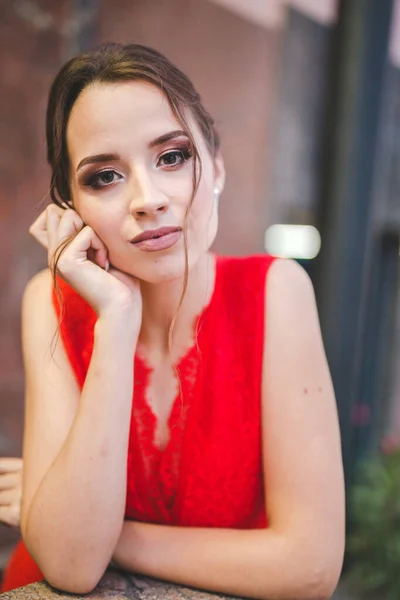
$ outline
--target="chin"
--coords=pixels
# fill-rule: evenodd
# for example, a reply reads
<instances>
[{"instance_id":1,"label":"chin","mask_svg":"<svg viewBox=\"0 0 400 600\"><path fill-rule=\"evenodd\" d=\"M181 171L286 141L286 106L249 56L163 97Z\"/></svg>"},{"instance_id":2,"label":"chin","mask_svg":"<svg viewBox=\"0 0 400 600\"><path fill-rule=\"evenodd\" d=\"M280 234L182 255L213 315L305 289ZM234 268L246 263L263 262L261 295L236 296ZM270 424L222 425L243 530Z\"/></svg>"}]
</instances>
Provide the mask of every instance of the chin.
<instances>
[{"instance_id":1,"label":"chin","mask_svg":"<svg viewBox=\"0 0 400 600\"><path fill-rule=\"evenodd\" d=\"M169 282L183 278L185 273L185 257L183 252L167 254L163 252L155 252L153 253L143 253L143 257L139 257L134 261L130 261L130 264L120 264L112 263L120 270L144 282L153 284ZM191 260L189 254L189 269L195 261Z\"/></svg>"},{"instance_id":2,"label":"chin","mask_svg":"<svg viewBox=\"0 0 400 600\"><path fill-rule=\"evenodd\" d=\"M115 255L115 259L110 252L110 263L118 269L134 277L143 282L153 284L164 283L182 279L185 274L185 252L183 244L179 244L168 250L155 252L135 251L133 255ZM188 246L188 266L190 270L203 258L207 255L214 240L216 231L212 232L208 231L204 237L190 240Z\"/></svg>"}]
</instances>

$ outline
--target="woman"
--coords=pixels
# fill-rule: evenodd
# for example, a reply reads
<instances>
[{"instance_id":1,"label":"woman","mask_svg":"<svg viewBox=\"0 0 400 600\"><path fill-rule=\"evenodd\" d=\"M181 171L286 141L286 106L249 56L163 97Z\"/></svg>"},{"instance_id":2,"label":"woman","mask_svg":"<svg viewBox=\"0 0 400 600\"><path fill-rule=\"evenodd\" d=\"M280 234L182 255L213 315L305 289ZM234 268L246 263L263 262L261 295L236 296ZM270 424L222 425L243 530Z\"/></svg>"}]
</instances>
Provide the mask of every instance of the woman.
<instances>
[{"instance_id":1,"label":"woman","mask_svg":"<svg viewBox=\"0 0 400 600\"><path fill-rule=\"evenodd\" d=\"M209 250L217 231L219 196L224 186L224 165L214 124L188 78L156 51L140 46L111 44L71 60L58 74L50 93L47 117L48 160L52 170L51 195L53 201L30 230L48 251L49 269L35 276L25 291L22 310L23 348L26 377L26 409L21 527L24 543L48 582L59 589L82 594L93 590L111 560L124 569L199 588L255 598L330 598L341 571L344 542L344 497L339 432L334 395L320 333L313 291L308 277L296 263L263 256L242 258L216 257ZM19 570L15 556L5 581ZM62 344L54 336L58 324Z\"/></svg>"}]
</instances>

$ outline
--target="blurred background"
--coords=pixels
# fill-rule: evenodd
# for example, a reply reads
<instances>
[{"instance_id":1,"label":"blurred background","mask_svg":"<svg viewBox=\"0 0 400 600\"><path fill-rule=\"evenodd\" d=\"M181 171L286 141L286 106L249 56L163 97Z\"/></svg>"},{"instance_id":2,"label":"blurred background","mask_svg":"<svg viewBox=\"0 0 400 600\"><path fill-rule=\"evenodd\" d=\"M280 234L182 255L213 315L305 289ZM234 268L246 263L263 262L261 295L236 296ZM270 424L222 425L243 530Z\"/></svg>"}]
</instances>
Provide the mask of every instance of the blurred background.
<instances>
[{"instance_id":1,"label":"blurred background","mask_svg":"<svg viewBox=\"0 0 400 600\"><path fill-rule=\"evenodd\" d=\"M400 443L400 302L399 290L400 171L400 0L57 0L0 0L0 456L21 456L24 383L20 342L20 302L26 282L47 263L45 253L28 234L28 227L48 202L49 171L45 159L45 106L50 83L61 65L71 56L106 41L145 43L163 52L191 77L218 125L227 169L227 184L220 203L220 229L214 248L219 254L247 254L268 252L297 259L304 265L314 282L327 354L335 386L341 427L347 489L351 488L362 460ZM0 524L0 571L18 535Z\"/></svg>"}]
</instances>

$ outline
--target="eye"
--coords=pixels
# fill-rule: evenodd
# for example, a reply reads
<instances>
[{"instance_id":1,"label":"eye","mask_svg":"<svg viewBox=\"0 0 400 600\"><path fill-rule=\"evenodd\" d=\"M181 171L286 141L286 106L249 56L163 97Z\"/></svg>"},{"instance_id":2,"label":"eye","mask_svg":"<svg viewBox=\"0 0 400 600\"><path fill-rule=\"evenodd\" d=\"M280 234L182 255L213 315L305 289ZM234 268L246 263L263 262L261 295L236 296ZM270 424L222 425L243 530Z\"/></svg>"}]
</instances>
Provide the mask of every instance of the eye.
<instances>
[{"instance_id":1,"label":"eye","mask_svg":"<svg viewBox=\"0 0 400 600\"><path fill-rule=\"evenodd\" d=\"M89 179L84 184L95 189L106 187L116 182L116 181L122 177L114 170L109 169L97 173L89 177Z\"/></svg>"},{"instance_id":2,"label":"eye","mask_svg":"<svg viewBox=\"0 0 400 600\"><path fill-rule=\"evenodd\" d=\"M164 154L160 157L158 161L157 166L161 166L174 167L181 165L189 160L192 156L192 152L187 148L181 148L183 149L169 151Z\"/></svg>"}]
</instances>

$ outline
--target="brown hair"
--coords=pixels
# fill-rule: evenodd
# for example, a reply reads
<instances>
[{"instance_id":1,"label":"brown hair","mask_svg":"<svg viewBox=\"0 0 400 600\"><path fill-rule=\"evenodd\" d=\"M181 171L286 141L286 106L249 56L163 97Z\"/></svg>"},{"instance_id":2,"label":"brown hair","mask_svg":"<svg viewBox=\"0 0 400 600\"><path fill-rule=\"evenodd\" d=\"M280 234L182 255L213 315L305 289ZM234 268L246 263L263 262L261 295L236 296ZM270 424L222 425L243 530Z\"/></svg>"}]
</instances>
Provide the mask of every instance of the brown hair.
<instances>
[{"instance_id":1,"label":"brown hair","mask_svg":"<svg viewBox=\"0 0 400 600\"><path fill-rule=\"evenodd\" d=\"M193 187L191 199L186 214L184 228L185 256L185 272L183 290L178 309L181 305L187 288L188 270L186 219L198 187L202 170L201 160L185 114L185 109L188 109L199 127L211 155L215 157L219 147L219 136L215 129L213 120L202 104L200 96L187 76L158 51L138 44L123 45L114 43L108 43L92 51L79 55L66 63L55 78L50 91L46 119L47 159L52 171L50 191L51 200L63 209L71 204L69 177L69 161L66 137L67 126L72 107L79 96L88 85L96 83L114 83L139 80L148 82L159 88L165 96L175 116L190 140L193 153ZM67 239L57 249L52 267L54 283L57 291L56 277L57 265L61 255L71 240Z\"/></svg>"}]
</instances>

